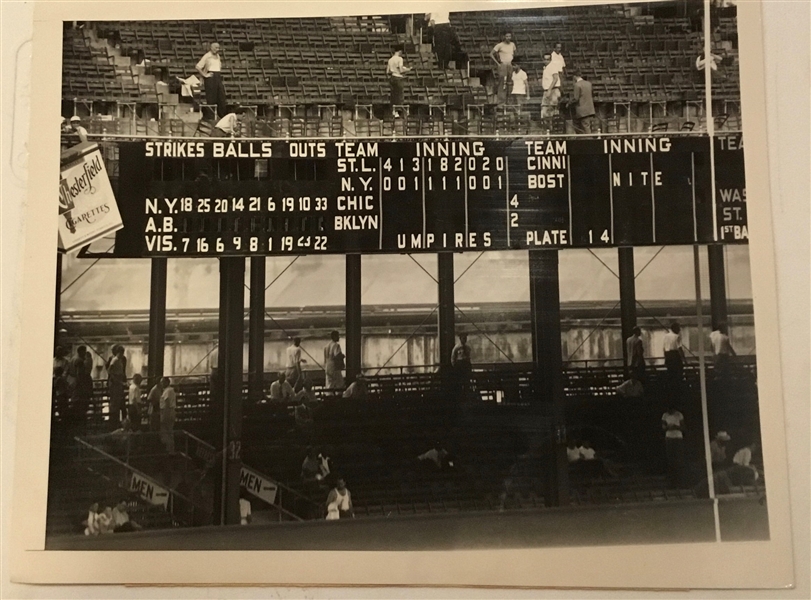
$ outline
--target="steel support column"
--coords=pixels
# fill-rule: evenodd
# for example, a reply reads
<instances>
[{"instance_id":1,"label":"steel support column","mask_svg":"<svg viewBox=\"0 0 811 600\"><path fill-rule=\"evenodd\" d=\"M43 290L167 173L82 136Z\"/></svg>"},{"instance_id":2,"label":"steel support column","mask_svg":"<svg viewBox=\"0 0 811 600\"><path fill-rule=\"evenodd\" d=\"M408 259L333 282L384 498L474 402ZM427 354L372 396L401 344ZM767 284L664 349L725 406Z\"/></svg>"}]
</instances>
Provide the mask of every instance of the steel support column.
<instances>
[{"instance_id":1,"label":"steel support column","mask_svg":"<svg viewBox=\"0 0 811 600\"><path fill-rule=\"evenodd\" d=\"M150 390L164 374L165 335L166 325L167 258L152 258L151 263L151 275L149 321L148 364L148 382Z\"/></svg>"},{"instance_id":2,"label":"steel support column","mask_svg":"<svg viewBox=\"0 0 811 600\"><path fill-rule=\"evenodd\" d=\"M452 253L447 252L438 254L438 334L439 362L442 371L447 371L451 365L451 355L455 342L455 313L454 286L454 257Z\"/></svg>"},{"instance_id":3,"label":"steel support column","mask_svg":"<svg viewBox=\"0 0 811 600\"><path fill-rule=\"evenodd\" d=\"M727 302L725 269L724 250L724 246L719 244L707 245L709 269L710 297L712 330L716 329L721 322L727 322Z\"/></svg>"},{"instance_id":4,"label":"steel support column","mask_svg":"<svg viewBox=\"0 0 811 600\"><path fill-rule=\"evenodd\" d=\"M618 255L621 319L622 343L622 350L624 361L624 365L628 365L627 347L625 342L632 334L633 328L637 325L635 290L634 247L619 247Z\"/></svg>"},{"instance_id":5,"label":"steel support column","mask_svg":"<svg viewBox=\"0 0 811 600\"><path fill-rule=\"evenodd\" d=\"M252 403L259 402L264 396L264 341L265 305L266 258L262 256L253 256L250 260L250 307L248 360L249 382L249 398Z\"/></svg>"},{"instance_id":6,"label":"steel support column","mask_svg":"<svg viewBox=\"0 0 811 600\"><path fill-rule=\"evenodd\" d=\"M346 254L346 347L345 351L346 361L346 376L347 384L352 383L361 371L362 348L361 343L361 254Z\"/></svg>"},{"instance_id":7,"label":"steel support column","mask_svg":"<svg viewBox=\"0 0 811 600\"><path fill-rule=\"evenodd\" d=\"M219 523L229 525L240 524L239 497L240 491L243 370L244 316L244 292L245 258L220 258L220 279L221 301L219 312L220 332L218 363L219 377L222 381L223 399L223 422L221 446L224 450L222 456Z\"/></svg>"},{"instance_id":8,"label":"steel support column","mask_svg":"<svg viewBox=\"0 0 811 600\"><path fill-rule=\"evenodd\" d=\"M569 504L568 467L566 455L566 437L563 384L560 315L559 275L559 250L529 250L529 261L533 359L535 370L536 401L546 408L545 413L550 415L552 427L543 440L542 449L546 465L545 472L545 503L550 506L560 506Z\"/></svg>"}]
</instances>

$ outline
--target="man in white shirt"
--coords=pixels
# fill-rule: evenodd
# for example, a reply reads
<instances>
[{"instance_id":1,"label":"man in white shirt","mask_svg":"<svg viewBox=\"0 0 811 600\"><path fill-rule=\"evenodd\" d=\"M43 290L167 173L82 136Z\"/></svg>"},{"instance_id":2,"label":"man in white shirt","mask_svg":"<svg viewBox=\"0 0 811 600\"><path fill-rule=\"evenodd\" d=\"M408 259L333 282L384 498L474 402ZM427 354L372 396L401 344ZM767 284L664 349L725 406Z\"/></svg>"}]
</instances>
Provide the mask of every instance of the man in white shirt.
<instances>
[{"instance_id":1,"label":"man in white shirt","mask_svg":"<svg viewBox=\"0 0 811 600\"><path fill-rule=\"evenodd\" d=\"M212 105L216 105L218 118L226 115L227 111L226 94L221 74L222 72L222 63L220 53L221 47L216 41L210 45L210 50L200 60L195 67L197 71L203 79L206 98L206 104Z\"/></svg>"},{"instance_id":2,"label":"man in white shirt","mask_svg":"<svg viewBox=\"0 0 811 600\"><path fill-rule=\"evenodd\" d=\"M551 60L551 64L555 65L561 75L561 80L563 77L563 72L566 67L566 63L564 58L562 54L562 46L560 43L556 43L552 52L550 56Z\"/></svg>"},{"instance_id":3,"label":"man in white shirt","mask_svg":"<svg viewBox=\"0 0 811 600\"><path fill-rule=\"evenodd\" d=\"M673 322L669 331L665 334L663 343L664 361L669 375L675 380L681 380L683 372L684 354L680 332L680 326L678 322Z\"/></svg>"},{"instance_id":4,"label":"man in white shirt","mask_svg":"<svg viewBox=\"0 0 811 600\"><path fill-rule=\"evenodd\" d=\"M88 133L86 129L80 125L81 120L79 116L74 115L70 119L69 123L72 131L78 138L78 143L84 143L88 141Z\"/></svg>"},{"instance_id":5,"label":"man in white shirt","mask_svg":"<svg viewBox=\"0 0 811 600\"><path fill-rule=\"evenodd\" d=\"M216 125L212 130L210 136L213 137L236 137L240 135L242 123L243 115L233 112L226 115L216 123Z\"/></svg>"},{"instance_id":6,"label":"man in white shirt","mask_svg":"<svg viewBox=\"0 0 811 600\"><path fill-rule=\"evenodd\" d=\"M302 369L301 364L307 361L302 359L301 338L295 337L292 344L286 350L287 355L286 378L290 385L295 389L302 377Z\"/></svg>"},{"instance_id":7,"label":"man in white shirt","mask_svg":"<svg viewBox=\"0 0 811 600\"><path fill-rule=\"evenodd\" d=\"M397 48L387 64L387 74L389 77L391 89L391 101L393 114L395 118L400 117L397 107L404 105L404 75L413 69L405 66L401 48Z\"/></svg>"},{"instance_id":8,"label":"man in white shirt","mask_svg":"<svg viewBox=\"0 0 811 600\"><path fill-rule=\"evenodd\" d=\"M160 398L160 437L162 442L168 453L174 453L174 441L173 428L175 420L176 406L176 394L174 389L171 385L171 380L167 377L161 378L162 392Z\"/></svg>"},{"instance_id":9,"label":"man in white shirt","mask_svg":"<svg viewBox=\"0 0 811 600\"><path fill-rule=\"evenodd\" d=\"M727 326L725 322L721 322L715 330L711 332L710 337L711 344L715 361L715 366L717 374L723 374L730 362L732 356L737 356L731 345Z\"/></svg>"},{"instance_id":10,"label":"man in white shirt","mask_svg":"<svg viewBox=\"0 0 811 600\"><path fill-rule=\"evenodd\" d=\"M516 45L512 40L512 33L507 33L503 35L503 40L494 47L491 52L491 57L497 66L497 92L498 102L502 104L507 101L507 86L513 72L512 63L517 49Z\"/></svg>"},{"instance_id":11,"label":"man in white shirt","mask_svg":"<svg viewBox=\"0 0 811 600\"><path fill-rule=\"evenodd\" d=\"M278 379L271 384L270 391L270 398L272 402L283 402L288 403L293 401L295 396L294 391L290 383L286 381L286 376L285 372L280 372L278 375Z\"/></svg>"},{"instance_id":12,"label":"man in white shirt","mask_svg":"<svg viewBox=\"0 0 811 600\"><path fill-rule=\"evenodd\" d=\"M510 103L519 106L523 106L529 98L528 75L515 60L513 63L512 84L512 90L510 96Z\"/></svg>"},{"instance_id":13,"label":"man in white shirt","mask_svg":"<svg viewBox=\"0 0 811 600\"><path fill-rule=\"evenodd\" d=\"M684 417L679 411L672 407L662 416L662 428L665 432L665 442L668 467L668 474L671 487L677 488L681 485L684 459L683 438Z\"/></svg>"},{"instance_id":14,"label":"man in white shirt","mask_svg":"<svg viewBox=\"0 0 811 600\"><path fill-rule=\"evenodd\" d=\"M751 464L753 454L759 447L757 443L752 443L739 449L734 455L732 460L733 464L730 475L734 483L738 485L749 485L758 480L760 475L756 467Z\"/></svg>"},{"instance_id":15,"label":"man in white shirt","mask_svg":"<svg viewBox=\"0 0 811 600\"><path fill-rule=\"evenodd\" d=\"M541 116L543 118L551 117L558 114L558 108L561 95L561 87L559 67L551 62L551 54L548 53L544 55L544 68L542 78L542 85L544 92L542 103Z\"/></svg>"},{"instance_id":16,"label":"man in white shirt","mask_svg":"<svg viewBox=\"0 0 811 600\"><path fill-rule=\"evenodd\" d=\"M456 37L450 22L449 12L445 11L434 11L425 15L425 19L433 29L433 48L437 58L439 69L447 69L453 53L453 48Z\"/></svg>"},{"instance_id":17,"label":"man in white shirt","mask_svg":"<svg viewBox=\"0 0 811 600\"><path fill-rule=\"evenodd\" d=\"M132 379L128 391L127 413L133 430L140 431L142 421L141 412L141 398L142 392L141 388L142 376L136 373Z\"/></svg>"}]
</instances>

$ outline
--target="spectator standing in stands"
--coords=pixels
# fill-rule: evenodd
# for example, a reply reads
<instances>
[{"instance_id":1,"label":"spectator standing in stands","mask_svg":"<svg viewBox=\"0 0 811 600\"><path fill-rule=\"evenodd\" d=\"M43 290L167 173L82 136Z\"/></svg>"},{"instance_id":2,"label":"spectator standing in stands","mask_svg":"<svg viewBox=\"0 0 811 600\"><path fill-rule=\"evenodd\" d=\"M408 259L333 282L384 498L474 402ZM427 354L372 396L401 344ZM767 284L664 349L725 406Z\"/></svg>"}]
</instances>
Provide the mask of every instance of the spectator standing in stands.
<instances>
[{"instance_id":1,"label":"spectator standing in stands","mask_svg":"<svg viewBox=\"0 0 811 600\"><path fill-rule=\"evenodd\" d=\"M510 103L519 106L523 106L529 99L528 77L526 72L521 67L518 63L518 60L514 60L512 65L513 69L512 76L512 90L510 96Z\"/></svg>"},{"instance_id":2,"label":"spectator standing in stands","mask_svg":"<svg viewBox=\"0 0 811 600\"><path fill-rule=\"evenodd\" d=\"M502 104L507 101L508 93L508 84L513 73L512 64L517 49L516 45L512 40L512 33L505 33L501 42L496 45L492 50L490 56L497 66L497 95L498 103Z\"/></svg>"},{"instance_id":3,"label":"spectator standing in stands","mask_svg":"<svg viewBox=\"0 0 811 600\"><path fill-rule=\"evenodd\" d=\"M53 368L55 372L57 367L61 367L64 374L68 373L70 362L65 356L65 351L61 346L56 346L54 352Z\"/></svg>"},{"instance_id":4,"label":"spectator standing in stands","mask_svg":"<svg viewBox=\"0 0 811 600\"><path fill-rule=\"evenodd\" d=\"M222 116L226 115L227 111L226 94L222 77L222 63L220 55L221 46L216 42L210 44L210 50L200 60L195 67L197 71L203 79L206 99L206 104L217 106L217 115Z\"/></svg>"},{"instance_id":5,"label":"spectator standing in stands","mask_svg":"<svg viewBox=\"0 0 811 600\"><path fill-rule=\"evenodd\" d=\"M71 362L69 367L68 376L68 384L72 391L72 397L75 403L79 417L83 423L85 421L93 391L92 368L92 358L84 345L77 347L77 354Z\"/></svg>"},{"instance_id":6,"label":"spectator standing in stands","mask_svg":"<svg viewBox=\"0 0 811 600\"><path fill-rule=\"evenodd\" d=\"M541 118L548 118L557 115L559 111L559 104L561 96L561 86L559 65L551 63L551 54L548 53L544 55L544 68L542 78L542 85L544 92L542 103Z\"/></svg>"},{"instance_id":7,"label":"spectator standing in stands","mask_svg":"<svg viewBox=\"0 0 811 600\"><path fill-rule=\"evenodd\" d=\"M64 422L66 418L67 409L69 405L69 388L66 375L65 376L63 367L58 366L54 368L52 386L52 395L55 408L61 420Z\"/></svg>"},{"instance_id":8,"label":"spectator standing in stands","mask_svg":"<svg viewBox=\"0 0 811 600\"><path fill-rule=\"evenodd\" d=\"M566 67L566 62L562 54L562 43L556 43L553 50L550 55L552 65L557 65L558 71L561 75L561 80L563 77L563 72Z\"/></svg>"},{"instance_id":9,"label":"spectator standing in stands","mask_svg":"<svg viewBox=\"0 0 811 600\"><path fill-rule=\"evenodd\" d=\"M425 19L433 29L433 48L437 58L439 68L443 70L447 69L452 56L456 39L456 35L450 22L449 12L435 11L425 15Z\"/></svg>"},{"instance_id":10,"label":"spectator standing in stands","mask_svg":"<svg viewBox=\"0 0 811 600\"><path fill-rule=\"evenodd\" d=\"M387 64L386 72L390 80L391 92L391 101L393 116L396 118L400 116L397 107L404 105L404 75L413 69L405 66L403 58L403 48L397 48Z\"/></svg>"},{"instance_id":11,"label":"spectator standing in stands","mask_svg":"<svg viewBox=\"0 0 811 600\"><path fill-rule=\"evenodd\" d=\"M287 360L286 377L290 384L294 389L303 382L302 369L301 364L307 361L302 359L301 337L294 337L292 343L287 349Z\"/></svg>"},{"instance_id":12,"label":"spectator standing in stands","mask_svg":"<svg viewBox=\"0 0 811 600\"><path fill-rule=\"evenodd\" d=\"M710 340L714 357L716 370L719 375L725 373L731 361L731 358L736 355L729 338L727 324L722 321L715 330L710 333Z\"/></svg>"},{"instance_id":13,"label":"spectator standing in stands","mask_svg":"<svg viewBox=\"0 0 811 600\"><path fill-rule=\"evenodd\" d=\"M574 75L573 97L575 106L574 125L575 132L579 134L589 134L594 131L593 124L595 113L592 91L592 84L578 75Z\"/></svg>"},{"instance_id":14,"label":"spectator standing in stands","mask_svg":"<svg viewBox=\"0 0 811 600\"><path fill-rule=\"evenodd\" d=\"M451 365L457 381L457 392L459 395L459 400L467 400L469 393L470 380L472 368L470 347L467 344L467 334L463 333L459 335L459 343L452 349L451 358Z\"/></svg>"},{"instance_id":15,"label":"spectator standing in stands","mask_svg":"<svg viewBox=\"0 0 811 600\"><path fill-rule=\"evenodd\" d=\"M632 335L626 340L627 364L632 375L635 374L637 379L643 381L645 374L645 368L644 345L641 336L641 329L637 326L632 329Z\"/></svg>"},{"instance_id":16,"label":"spectator standing in stands","mask_svg":"<svg viewBox=\"0 0 811 600\"><path fill-rule=\"evenodd\" d=\"M725 468L727 464L727 458L726 445L731 439L731 438L726 431L719 431L711 442L710 447L711 461L713 470L719 470Z\"/></svg>"},{"instance_id":17,"label":"spectator standing in stands","mask_svg":"<svg viewBox=\"0 0 811 600\"><path fill-rule=\"evenodd\" d=\"M161 399L163 392L164 379L162 378L156 383L150 391L147 398L149 419L149 429L154 432L160 431L161 417Z\"/></svg>"},{"instance_id":18,"label":"spectator standing in stands","mask_svg":"<svg viewBox=\"0 0 811 600\"><path fill-rule=\"evenodd\" d=\"M130 421L133 430L138 432L141 428L142 421L141 412L141 390L142 376L136 372L132 379L128 391L127 415Z\"/></svg>"},{"instance_id":19,"label":"spectator standing in stands","mask_svg":"<svg viewBox=\"0 0 811 600\"><path fill-rule=\"evenodd\" d=\"M325 385L325 389L340 390L344 389L344 381L342 371L345 367L344 362L344 358L339 341L339 331L332 331L330 335L331 341L324 347L324 359L326 380Z\"/></svg>"},{"instance_id":20,"label":"spectator standing in stands","mask_svg":"<svg viewBox=\"0 0 811 600\"><path fill-rule=\"evenodd\" d=\"M161 440L168 453L174 453L174 439L173 430L176 413L176 394L174 389L171 385L171 380L167 377L163 377L161 380L163 390L160 396L160 422Z\"/></svg>"},{"instance_id":21,"label":"spectator standing in stands","mask_svg":"<svg viewBox=\"0 0 811 600\"><path fill-rule=\"evenodd\" d=\"M70 118L70 126L72 131L78 139L78 143L84 143L88 142L88 133L86 129L80 124L81 120L76 114Z\"/></svg>"},{"instance_id":22,"label":"spectator standing in stands","mask_svg":"<svg viewBox=\"0 0 811 600\"><path fill-rule=\"evenodd\" d=\"M272 382L270 389L270 398L271 402L278 402L289 403L293 401L295 396L293 388L286 379L286 375L284 371L278 373L277 381Z\"/></svg>"},{"instance_id":23,"label":"spectator standing in stands","mask_svg":"<svg viewBox=\"0 0 811 600\"><path fill-rule=\"evenodd\" d=\"M668 470L668 475L671 487L676 488L682 484L682 476L684 460L684 443L683 438L684 418L682 414L672 406L662 417L662 428L665 432L665 442Z\"/></svg>"},{"instance_id":24,"label":"spectator standing in stands","mask_svg":"<svg viewBox=\"0 0 811 600\"><path fill-rule=\"evenodd\" d=\"M663 343L664 357L664 362L671 380L675 383L679 382L683 379L684 359L684 353L680 331L680 326L678 322L673 322L670 327L670 330L665 334Z\"/></svg>"},{"instance_id":25,"label":"spectator standing in stands","mask_svg":"<svg viewBox=\"0 0 811 600\"><path fill-rule=\"evenodd\" d=\"M113 428L117 428L121 420L126 417L126 409L124 401L124 389L126 381L124 349L122 345L116 345L113 349L114 353L107 366L108 376L108 390L110 402L110 420Z\"/></svg>"},{"instance_id":26,"label":"spectator standing in stands","mask_svg":"<svg viewBox=\"0 0 811 600\"><path fill-rule=\"evenodd\" d=\"M347 488L343 478L337 478L336 487L331 490L328 496L326 504L327 506L327 520L337 520L342 517L350 516L354 518L354 511L351 498L351 494Z\"/></svg>"}]
</instances>

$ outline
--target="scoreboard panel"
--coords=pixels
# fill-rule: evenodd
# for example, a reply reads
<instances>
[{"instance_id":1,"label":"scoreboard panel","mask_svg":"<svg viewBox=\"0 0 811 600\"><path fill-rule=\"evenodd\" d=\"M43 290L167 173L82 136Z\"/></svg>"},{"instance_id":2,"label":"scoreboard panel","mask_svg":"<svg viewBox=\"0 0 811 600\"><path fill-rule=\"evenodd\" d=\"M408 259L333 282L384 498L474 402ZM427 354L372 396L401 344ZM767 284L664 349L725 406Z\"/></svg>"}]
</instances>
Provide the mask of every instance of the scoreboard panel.
<instances>
[{"instance_id":1,"label":"scoreboard panel","mask_svg":"<svg viewBox=\"0 0 811 600\"><path fill-rule=\"evenodd\" d=\"M705 243L746 243L748 239L742 137L738 134L715 139L716 199L712 198L710 142L707 136L629 136L592 139L565 138L376 140L348 141L177 140L120 143L118 198L124 228L117 233L114 257L406 253L544 248L635 246Z\"/></svg>"}]
</instances>

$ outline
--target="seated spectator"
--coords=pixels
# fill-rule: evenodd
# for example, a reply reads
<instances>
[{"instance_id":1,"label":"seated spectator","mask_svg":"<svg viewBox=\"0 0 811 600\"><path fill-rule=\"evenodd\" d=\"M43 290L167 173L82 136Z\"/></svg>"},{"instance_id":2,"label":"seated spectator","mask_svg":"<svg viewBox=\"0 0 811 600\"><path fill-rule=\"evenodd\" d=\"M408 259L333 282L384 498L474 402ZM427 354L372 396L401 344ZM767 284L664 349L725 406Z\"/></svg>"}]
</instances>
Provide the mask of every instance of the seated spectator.
<instances>
[{"instance_id":1,"label":"seated spectator","mask_svg":"<svg viewBox=\"0 0 811 600\"><path fill-rule=\"evenodd\" d=\"M710 447L712 466L714 470L725 468L727 465L727 460L726 445L731 439L731 438L726 431L719 431L711 442Z\"/></svg>"},{"instance_id":2,"label":"seated spectator","mask_svg":"<svg viewBox=\"0 0 811 600\"><path fill-rule=\"evenodd\" d=\"M343 478L338 478L335 488L330 491L326 501L327 511L326 520L336 520L350 516L354 518L354 511L351 498L351 494L347 488Z\"/></svg>"},{"instance_id":3,"label":"seated spectator","mask_svg":"<svg viewBox=\"0 0 811 600\"><path fill-rule=\"evenodd\" d=\"M127 503L121 500L112 511L112 519L113 531L116 533L137 531L143 529L140 525L130 519L127 508Z\"/></svg>"},{"instance_id":4,"label":"seated spectator","mask_svg":"<svg viewBox=\"0 0 811 600\"><path fill-rule=\"evenodd\" d=\"M760 448L756 442L743 447L736 452L732 460L733 464L729 471L729 475L733 483L737 485L751 485L758 481L760 474L757 468L751 464L753 454Z\"/></svg>"},{"instance_id":5,"label":"seated spectator","mask_svg":"<svg viewBox=\"0 0 811 600\"><path fill-rule=\"evenodd\" d=\"M632 372L631 377L616 388L617 394L620 396L628 398L636 398L644 396L644 388L636 372Z\"/></svg>"},{"instance_id":6,"label":"seated spectator","mask_svg":"<svg viewBox=\"0 0 811 600\"><path fill-rule=\"evenodd\" d=\"M246 492L242 491L240 494L239 504L240 510L240 525L247 525L252 522L251 505L250 501L248 500Z\"/></svg>"},{"instance_id":7,"label":"seated spectator","mask_svg":"<svg viewBox=\"0 0 811 600\"><path fill-rule=\"evenodd\" d=\"M580 449L577 443L574 439L571 439L567 446L567 459L569 463L573 463L581 460L582 456L580 452Z\"/></svg>"},{"instance_id":8,"label":"seated spectator","mask_svg":"<svg viewBox=\"0 0 811 600\"><path fill-rule=\"evenodd\" d=\"M90 506L87 518L81 523L85 525L84 534L86 536L96 536L100 534L99 523L99 503L94 503Z\"/></svg>"},{"instance_id":9,"label":"seated spectator","mask_svg":"<svg viewBox=\"0 0 811 600\"><path fill-rule=\"evenodd\" d=\"M98 513L97 518L98 530L101 535L110 534L114 532L113 513L111 507L107 506L102 513Z\"/></svg>"},{"instance_id":10,"label":"seated spectator","mask_svg":"<svg viewBox=\"0 0 811 600\"><path fill-rule=\"evenodd\" d=\"M273 402L280 402L289 403L293 401L295 396L293 388L286 380L286 375L284 371L278 373L278 379L271 384L270 391L270 400Z\"/></svg>"},{"instance_id":11,"label":"seated spectator","mask_svg":"<svg viewBox=\"0 0 811 600\"><path fill-rule=\"evenodd\" d=\"M312 388L312 382L308 379L304 379L303 386L301 390L295 394L295 400L311 407L311 406L319 401Z\"/></svg>"},{"instance_id":12,"label":"seated spectator","mask_svg":"<svg viewBox=\"0 0 811 600\"><path fill-rule=\"evenodd\" d=\"M310 447L302 465L301 478L304 482L322 482L330 472L328 463L329 459L325 457L314 448Z\"/></svg>"},{"instance_id":13,"label":"seated spectator","mask_svg":"<svg viewBox=\"0 0 811 600\"><path fill-rule=\"evenodd\" d=\"M367 388L367 384L365 378L359 376L354 382L347 387L343 394L343 398L348 398L361 400L366 399L368 391Z\"/></svg>"},{"instance_id":14,"label":"seated spectator","mask_svg":"<svg viewBox=\"0 0 811 600\"><path fill-rule=\"evenodd\" d=\"M449 453L441 444L437 443L431 449L416 458L422 463L434 467L439 470L454 466L452 461L449 458Z\"/></svg>"},{"instance_id":15,"label":"seated spectator","mask_svg":"<svg viewBox=\"0 0 811 600\"><path fill-rule=\"evenodd\" d=\"M596 452L591 446L589 441L585 440L582 443L580 448L578 449L581 455L582 459L586 461L595 460L596 456Z\"/></svg>"}]
</instances>

